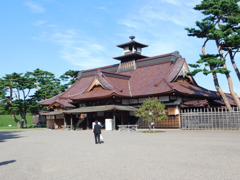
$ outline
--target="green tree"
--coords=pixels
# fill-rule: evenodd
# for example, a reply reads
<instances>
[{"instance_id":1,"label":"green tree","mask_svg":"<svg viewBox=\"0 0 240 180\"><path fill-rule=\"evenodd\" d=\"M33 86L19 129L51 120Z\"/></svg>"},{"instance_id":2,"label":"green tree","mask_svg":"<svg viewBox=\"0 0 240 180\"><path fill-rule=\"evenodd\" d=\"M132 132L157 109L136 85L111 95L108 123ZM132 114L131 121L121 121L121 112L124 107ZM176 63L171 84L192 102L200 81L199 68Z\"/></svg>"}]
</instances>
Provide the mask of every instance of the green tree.
<instances>
[{"instance_id":1,"label":"green tree","mask_svg":"<svg viewBox=\"0 0 240 180\"><path fill-rule=\"evenodd\" d=\"M63 88L61 89L63 93L63 91L64 91L77 81L77 78L78 74L80 71L73 70L69 70L67 71L62 75L60 77L61 80L65 82L68 82L66 83L63 85L62 84Z\"/></svg>"},{"instance_id":2,"label":"green tree","mask_svg":"<svg viewBox=\"0 0 240 180\"><path fill-rule=\"evenodd\" d=\"M200 21L195 22L198 29L194 28L185 28L188 32L188 36L191 36L199 38L204 38L205 40L202 47L202 55L200 55L200 59L196 63L198 64L190 64L188 65L196 69L188 74L194 75L202 71L204 75L212 74L215 87L221 96L226 106L229 110L233 110L225 94L220 87L218 78L217 74L225 74L228 82L229 90L238 107L240 108L240 103L239 99L237 95L234 91L232 80L230 75L230 71L227 69L226 62L228 53L236 73L239 74L238 69L233 58L238 51L240 44L239 28L240 16L240 9L238 4L239 0L203 0L202 2L194 7L194 9L202 12L206 17ZM214 54L206 53L206 44L210 41L215 42L217 50ZM224 55L224 51L227 53ZM200 66L203 65L204 67Z\"/></svg>"},{"instance_id":3,"label":"green tree","mask_svg":"<svg viewBox=\"0 0 240 180\"><path fill-rule=\"evenodd\" d=\"M27 115L28 104L29 100L28 100L30 93L31 89L33 89L34 85L34 79L25 77L22 73L13 73L11 74L7 74L2 78L0 80L0 100L4 102L5 104L4 110L12 112L13 118L15 117L15 113L19 113L20 114L22 119L21 121L25 123L26 127L27 126L26 113Z\"/></svg>"},{"instance_id":4,"label":"green tree","mask_svg":"<svg viewBox=\"0 0 240 180\"><path fill-rule=\"evenodd\" d=\"M7 103L6 100L0 100L0 115L3 115L10 114L10 110L9 112L6 108Z\"/></svg>"},{"instance_id":5,"label":"green tree","mask_svg":"<svg viewBox=\"0 0 240 180\"><path fill-rule=\"evenodd\" d=\"M60 93L61 93L60 86L60 80L57 78L54 77L56 76L52 73L47 71L39 70L41 69L37 69L32 72L28 72L24 75L29 78L33 78L34 79L36 91L35 91L34 95L31 96L33 100L39 101L47 99L57 95Z\"/></svg>"},{"instance_id":6,"label":"green tree","mask_svg":"<svg viewBox=\"0 0 240 180\"><path fill-rule=\"evenodd\" d=\"M151 128L151 123L154 123L154 121L159 120L163 120L167 118L165 107L165 105L160 102L159 101L157 98L147 98L137 111L135 112L135 116L138 117L143 118L141 119L148 122L149 129L151 132L152 126Z\"/></svg>"},{"instance_id":7,"label":"green tree","mask_svg":"<svg viewBox=\"0 0 240 180\"><path fill-rule=\"evenodd\" d=\"M56 78L54 74L50 72L37 69L32 72L28 72L24 74L22 73L14 73L5 75L3 78L0 78L0 113L11 113L13 118L16 123L18 123L18 127L22 127L22 121L27 126L26 114L29 113L33 114L37 114L40 109L40 105L36 102L46 99L50 98L57 95L62 92L65 91L68 86L75 82L77 77L78 71L74 71L70 70L65 73L61 78L69 81L66 85L61 85L60 79ZM17 120L15 114L20 114L22 119L23 120Z\"/></svg>"}]
</instances>

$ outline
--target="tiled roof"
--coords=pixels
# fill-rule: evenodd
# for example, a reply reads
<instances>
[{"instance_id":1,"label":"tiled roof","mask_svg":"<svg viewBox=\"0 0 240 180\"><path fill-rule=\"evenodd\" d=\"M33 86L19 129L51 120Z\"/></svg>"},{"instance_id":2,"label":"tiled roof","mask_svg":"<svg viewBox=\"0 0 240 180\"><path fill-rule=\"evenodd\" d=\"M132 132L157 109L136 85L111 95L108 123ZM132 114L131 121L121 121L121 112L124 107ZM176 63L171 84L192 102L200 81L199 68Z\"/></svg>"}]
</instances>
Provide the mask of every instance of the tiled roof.
<instances>
[{"instance_id":1,"label":"tiled roof","mask_svg":"<svg viewBox=\"0 0 240 180\"><path fill-rule=\"evenodd\" d=\"M80 99L93 98L104 97L109 96L114 94L120 96L130 96L129 88L128 83L128 79L124 79L110 76L106 75L102 75L100 78L98 74L96 77L98 77L99 81L107 88L108 88L107 90L103 89L95 89L89 92L73 94L74 95L69 96L70 99L75 100ZM85 92L82 90L80 90L80 92ZM78 82L81 83L81 80ZM82 79L84 79L83 77Z\"/></svg>"},{"instance_id":2,"label":"tiled roof","mask_svg":"<svg viewBox=\"0 0 240 180\"><path fill-rule=\"evenodd\" d=\"M69 98L71 96L78 94L82 94L91 84L94 78L94 76L88 76L90 77L85 77L80 79L80 80L76 82L66 91L59 97L61 98Z\"/></svg>"},{"instance_id":3,"label":"tiled roof","mask_svg":"<svg viewBox=\"0 0 240 180\"><path fill-rule=\"evenodd\" d=\"M69 101L88 99L101 98L113 95L119 96L130 97L135 97L162 94L170 92L176 92L181 93L186 95L204 97L220 98L216 93L208 90L201 87L195 86L188 83L180 82L173 82L182 68L185 62L185 59L179 57L175 62L171 62L172 53L164 55L141 59L136 61L137 65L137 70L126 71L118 73L116 72L117 68L110 68L116 66L116 65L104 67L100 67L95 69L83 71L82 73L82 77L66 91L59 95L39 103L43 105L48 105L53 103L54 101L63 103L69 106ZM85 91L89 88L96 78L105 87L102 89L92 89Z\"/></svg>"},{"instance_id":4,"label":"tiled roof","mask_svg":"<svg viewBox=\"0 0 240 180\"><path fill-rule=\"evenodd\" d=\"M220 96L216 94L216 92L211 91L201 87L192 85L188 83L180 82L175 82L171 83L171 84L176 91L184 94L200 96L216 98L219 98L220 100Z\"/></svg>"},{"instance_id":5,"label":"tiled roof","mask_svg":"<svg viewBox=\"0 0 240 180\"><path fill-rule=\"evenodd\" d=\"M207 100L198 100L194 101L187 101L182 104L181 105L182 108L186 108L199 107L207 107L209 104Z\"/></svg>"},{"instance_id":6,"label":"tiled roof","mask_svg":"<svg viewBox=\"0 0 240 180\"><path fill-rule=\"evenodd\" d=\"M236 104L234 100L230 94L226 93L225 94L229 101L230 105L235 106L236 106ZM224 106L225 106L225 104L223 100L214 100L213 103L215 102L215 104L220 104Z\"/></svg>"},{"instance_id":7,"label":"tiled roof","mask_svg":"<svg viewBox=\"0 0 240 180\"><path fill-rule=\"evenodd\" d=\"M49 105L54 103L55 102L56 102L64 106L65 107L67 107L72 108L76 106L73 105L69 103L73 101L69 99L62 99L60 98L61 94L58 95L53 97L39 102L40 105Z\"/></svg>"},{"instance_id":8,"label":"tiled roof","mask_svg":"<svg viewBox=\"0 0 240 180\"><path fill-rule=\"evenodd\" d=\"M216 97L220 97L213 92L200 87L195 86L188 83L175 82L171 82L177 75L181 69L185 60L181 58L175 63L167 62L138 68L135 70L118 73L112 72L120 75L125 75L132 78L127 79L116 77L106 74L102 73L98 70L95 75L104 86L107 87L107 90L94 90L88 93L83 93L91 83L93 77L84 77L77 82L66 94L71 94L70 99L75 100L83 98L84 99L88 97L105 97L108 95L115 94L121 96L133 96L131 97L159 94L172 91L174 90L183 93L191 95L203 96L210 97L208 96ZM62 97L66 97L65 93ZM78 92L75 94L72 92Z\"/></svg>"}]
</instances>

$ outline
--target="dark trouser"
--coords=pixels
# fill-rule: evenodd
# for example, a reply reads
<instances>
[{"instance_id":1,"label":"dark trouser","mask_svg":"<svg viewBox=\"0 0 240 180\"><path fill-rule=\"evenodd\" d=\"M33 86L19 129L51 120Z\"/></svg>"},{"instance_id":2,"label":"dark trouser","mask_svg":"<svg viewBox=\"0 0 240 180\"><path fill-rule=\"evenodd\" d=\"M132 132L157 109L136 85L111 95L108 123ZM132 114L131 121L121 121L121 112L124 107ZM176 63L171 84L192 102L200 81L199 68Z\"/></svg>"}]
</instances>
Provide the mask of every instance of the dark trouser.
<instances>
[{"instance_id":1,"label":"dark trouser","mask_svg":"<svg viewBox=\"0 0 240 180\"><path fill-rule=\"evenodd\" d=\"M100 143L100 134L96 133L94 133L95 139L95 143L97 143L95 144Z\"/></svg>"}]
</instances>

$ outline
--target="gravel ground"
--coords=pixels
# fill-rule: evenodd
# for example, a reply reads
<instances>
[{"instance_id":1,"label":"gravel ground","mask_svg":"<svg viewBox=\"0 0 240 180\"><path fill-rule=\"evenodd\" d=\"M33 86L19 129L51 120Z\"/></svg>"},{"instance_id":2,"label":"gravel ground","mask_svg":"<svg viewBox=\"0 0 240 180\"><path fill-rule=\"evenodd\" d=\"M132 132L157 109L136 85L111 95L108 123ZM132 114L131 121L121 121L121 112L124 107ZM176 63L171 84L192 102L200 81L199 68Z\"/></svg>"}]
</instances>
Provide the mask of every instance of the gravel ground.
<instances>
[{"instance_id":1,"label":"gravel ground","mask_svg":"<svg viewBox=\"0 0 240 180\"><path fill-rule=\"evenodd\" d=\"M212 179L221 180L240 180L240 131L194 131L172 130L161 130L157 133L128 132L110 131L102 131L105 142L99 145L94 143L93 132L89 130L83 131L51 130L24 130L22 131L0 131L0 180L52 180L57 179L66 180L70 179L83 180L99 179L100 180L125 180L129 179L134 180L141 180L145 179L156 180L214 180Z\"/></svg>"}]
</instances>

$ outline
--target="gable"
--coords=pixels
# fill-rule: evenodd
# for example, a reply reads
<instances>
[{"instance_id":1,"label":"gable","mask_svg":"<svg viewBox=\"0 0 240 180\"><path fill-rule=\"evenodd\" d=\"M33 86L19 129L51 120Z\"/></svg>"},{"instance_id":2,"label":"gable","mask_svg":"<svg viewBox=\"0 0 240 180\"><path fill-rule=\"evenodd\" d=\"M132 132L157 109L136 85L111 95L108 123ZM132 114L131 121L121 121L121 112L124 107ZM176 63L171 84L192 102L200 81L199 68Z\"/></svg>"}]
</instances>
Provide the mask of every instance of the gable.
<instances>
[{"instance_id":1,"label":"gable","mask_svg":"<svg viewBox=\"0 0 240 180\"><path fill-rule=\"evenodd\" d=\"M63 105L57 102L55 102L51 104L48 106L48 109L60 110L64 110L65 109Z\"/></svg>"},{"instance_id":2,"label":"gable","mask_svg":"<svg viewBox=\"0 0 240 180\"><path fill-rule=\"evenodd\" d=\"M99 81L99 79L95 76L92 82L88 88L84 91L84 93L92 91L94 89L106 89L104 90L108 89Z\"/></svg>"},{"instance_id":3,"label":"gable","mask_svg":"<svg viewBox=\"0 0 240 180\"><path fill-rule=\"evenodd\" d=\"M187 75L188 71L189 73L190 71L186 63L187 62L184 62L180 70L177 75L174 79L173 82L184 82L197 86L196 82L195 81L192 76Z\"/></svg>"}]
</instances>

